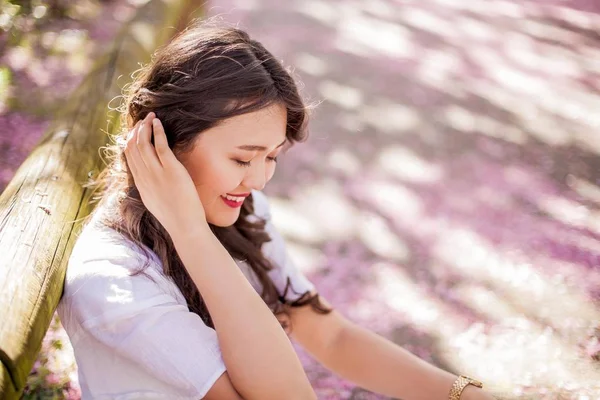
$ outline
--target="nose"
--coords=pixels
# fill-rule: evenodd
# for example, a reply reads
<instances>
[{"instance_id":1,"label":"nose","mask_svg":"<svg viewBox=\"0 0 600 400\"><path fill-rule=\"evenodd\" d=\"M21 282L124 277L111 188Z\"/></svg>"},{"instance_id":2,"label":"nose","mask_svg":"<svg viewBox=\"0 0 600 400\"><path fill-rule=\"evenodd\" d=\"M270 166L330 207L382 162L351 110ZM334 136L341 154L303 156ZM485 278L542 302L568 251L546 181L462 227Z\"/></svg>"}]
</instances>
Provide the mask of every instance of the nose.
<instances>
[{"instance_id":1,"label":"nose","mask_svg":"<svg viewBox=\"0 0 600 400\"><path fill-rule=\"evenodd\" d=\"M243 182L244 186L259 191L263 190L265 186L268 181L267 170L264 163L257 163L256 165L249 168L244 178Z\"/></svg>"}]
</instances>

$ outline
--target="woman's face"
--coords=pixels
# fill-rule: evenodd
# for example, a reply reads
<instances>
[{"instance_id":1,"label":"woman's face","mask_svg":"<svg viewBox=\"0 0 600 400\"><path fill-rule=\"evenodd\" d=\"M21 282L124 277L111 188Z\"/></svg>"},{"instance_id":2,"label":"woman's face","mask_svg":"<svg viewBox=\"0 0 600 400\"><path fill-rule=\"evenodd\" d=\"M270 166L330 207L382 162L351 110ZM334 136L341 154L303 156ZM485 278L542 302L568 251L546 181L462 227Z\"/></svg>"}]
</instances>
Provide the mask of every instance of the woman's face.
<instances>
[{"instance_id":1,"label":"woman's face","mask_svg":"<svg viewBox=\"0 0 600 400\"><path fill-rule=\"evenodd\" d=\"M220 124L201 133L190 151L178 157L190 174L195 184L206 215L207 222L222 227L233 225L238 218L244 198L234 196L247 196L252 189L261 190L272 177L276 167L275 158L281 151L286 139L287 114L284 105L275 104L258 111L237 116L224 120Z\"/></svg>"}]
</instances>

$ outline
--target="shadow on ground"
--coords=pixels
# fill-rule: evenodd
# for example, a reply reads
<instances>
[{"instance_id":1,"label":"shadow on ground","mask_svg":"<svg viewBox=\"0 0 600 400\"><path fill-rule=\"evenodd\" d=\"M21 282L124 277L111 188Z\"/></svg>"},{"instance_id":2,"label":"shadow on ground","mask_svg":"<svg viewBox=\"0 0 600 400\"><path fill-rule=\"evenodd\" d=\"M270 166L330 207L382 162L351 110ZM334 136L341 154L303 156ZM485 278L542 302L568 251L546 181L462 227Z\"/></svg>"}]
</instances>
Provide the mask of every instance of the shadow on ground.
<instances>
[{"instance_id":1,"label":"shadow on ground","mask_svg":"<svg viewBox=\"0 0 600 400\"><path fill-rule=\"evenodd\" d=\"M286 63L294 66L306 97L318 103L311 124L311 138L282 157L276 176L266 191L274 198L276 222L289 240L291 253L323 294L345 314L447 370L479 376L501 398L576 398L583 395L600 395L596 323L600 316L600 120L594 111L600 105L598 63L600 58L599 9L588 3L427 1L415 3L395 1L314 1L283 3L267 0L248 2L225 1L211 8L211 14L241 25ZM303 360L321 398L381 398L336 378L303 354Z\"/></svg>"}]
</instances>

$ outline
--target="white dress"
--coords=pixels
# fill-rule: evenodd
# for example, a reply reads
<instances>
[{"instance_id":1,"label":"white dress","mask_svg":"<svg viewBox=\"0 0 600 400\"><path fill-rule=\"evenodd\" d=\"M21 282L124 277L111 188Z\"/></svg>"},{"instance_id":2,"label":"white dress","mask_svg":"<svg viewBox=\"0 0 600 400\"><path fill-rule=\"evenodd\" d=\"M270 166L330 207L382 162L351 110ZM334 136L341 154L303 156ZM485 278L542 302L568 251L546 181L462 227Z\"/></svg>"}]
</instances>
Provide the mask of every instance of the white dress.
<instances>
[{"instance_id":1,"label":"white dress","mask_svg":"<svg viewBox=\"0 0 600 400\"><path fill-rule=\"evenodd\" d=\"M92 399L184 399L197 400L202 398L226 369L220 350L215 330L205 325L199 316L190 312L181 293L172 280L164 275L159 260L154 255L144 274L130 276L145 261L141 252L126 239L115 231L100 224L93 218L84 228L75 245L69 261L63 294L58 307L58 313L74 349L83 400ZM286 295L289 300L296 300L300 294L315 288L298 270L287 256L283 239L274 228L270 219L268 200L261 192L253 191L255 215L267 219L266 229L272 240L263 245L263 252L276 267L268 273L281 294L288 276L292 286ZM262 288L247 263L235 261L259 294Z\"/></svg>"}]
</instances>

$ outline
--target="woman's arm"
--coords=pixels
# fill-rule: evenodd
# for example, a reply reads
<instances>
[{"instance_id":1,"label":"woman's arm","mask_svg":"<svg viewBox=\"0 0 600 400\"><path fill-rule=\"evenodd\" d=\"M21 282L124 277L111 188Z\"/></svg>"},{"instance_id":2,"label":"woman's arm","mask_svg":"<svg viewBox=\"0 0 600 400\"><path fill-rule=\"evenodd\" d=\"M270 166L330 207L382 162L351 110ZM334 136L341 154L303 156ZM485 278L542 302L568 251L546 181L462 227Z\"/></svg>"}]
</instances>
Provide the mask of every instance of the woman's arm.
<instances>
[{"instance_id":1,"label":"woman's arm","mask_svg":"<svg viewBox=\"0 0 600 400\"><path fill-rule=\"evenodd\" d=\"M326 315L317 314L308 307L294 308L291 315L292 337L328 369L366 389L389 396L409 400L448 400L450 389L457 377L428 363L388 340L349 321L336 311ZM493 398L482 390L470 385L464 389L460 400L487 400ZM330 305L324 301L325 305Z\"/></svg>"},{"instance_id":2,"label":"woman's arm","mask_svg":"<svg viewBox=\"0 0 600 400\"><path fill-rule=\"evenodd\" d=\"M428 363L388 340L370 331L355 324L351 324L341 331L335 342L328 359L324 360L333 371L367 389L390 396L410 400L448 400L450 390L457 376ZM476 387L470 385L465 388L461 396L461 400L484 400L493 398Z\"/></svg>"},{"instance_id":3,"label":"woman's arm","mask_svg":"<svg viewBox=\"0 0 600 400\"><path fill-rule=\"evenodd\" d=\"M300 362L290 342L280 324L228 253L206 225L202 224L193 232L177 232L172 235L176 249L187 270L200 291L210 313L216 329L222 354L231 380L234 386L244 399L312 399L316 398Z\"/></svg>"}]
</instances>

